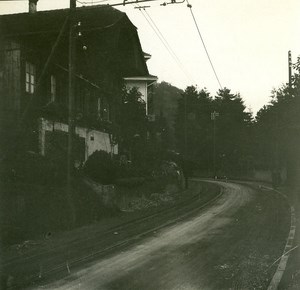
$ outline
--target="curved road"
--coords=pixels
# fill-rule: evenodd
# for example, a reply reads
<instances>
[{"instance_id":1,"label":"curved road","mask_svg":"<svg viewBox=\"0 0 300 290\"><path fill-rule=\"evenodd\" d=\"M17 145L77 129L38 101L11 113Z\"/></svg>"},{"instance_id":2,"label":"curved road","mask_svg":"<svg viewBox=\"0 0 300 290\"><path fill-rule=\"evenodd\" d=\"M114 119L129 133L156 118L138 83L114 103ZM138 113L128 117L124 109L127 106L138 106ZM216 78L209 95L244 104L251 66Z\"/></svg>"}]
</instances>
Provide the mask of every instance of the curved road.
<instances>
[{"instance_id":1,"label":"curved road","mask_svg":"<svg viewBox=\"0 0 300 290\"><path fill-rule=\"evenodd\" d=\"M216 182L224 191L223 195L208 207L203 209L195 216L154 232L149 236L120 252L120 250L75 272L71 272L67 277L42 287L44 289L166 289L266 289L276 269L276 265L271 265L282 254L289 228L289 217L288 206L280 195L272 191L261 190L258 186L253 186L220 182Z\"/></svg>"}]
</instances>

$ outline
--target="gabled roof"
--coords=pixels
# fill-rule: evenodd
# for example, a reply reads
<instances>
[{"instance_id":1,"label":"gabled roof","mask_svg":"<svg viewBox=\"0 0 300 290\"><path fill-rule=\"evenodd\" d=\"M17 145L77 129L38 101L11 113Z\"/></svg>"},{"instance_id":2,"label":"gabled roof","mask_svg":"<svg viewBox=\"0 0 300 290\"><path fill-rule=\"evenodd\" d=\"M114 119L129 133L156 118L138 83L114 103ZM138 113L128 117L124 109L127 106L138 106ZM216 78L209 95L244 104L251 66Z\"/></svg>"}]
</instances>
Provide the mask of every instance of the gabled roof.
<instances>
[{"instance_id":1,"label":"gabled roof","mask_svg":"<svg viewBox=\"0 0 300 290\"><path fill-rule=\"evenodd\" d=\"M156 82L158 78L157 76L151 75L150 74L147 76L136 76L124 77L123 79L126 81L146 81L148 85L152 84Z\"/></svg>"},{"instance_id":2,"label":"gabled roof","mask_svg":"<svg viewBox=\"0 0 300 290\"><path fill-rule=\"evenodd\" d=\"M31 38L36 40L39 36L44 37L51 35L54 37L59 33L70 12L70 9L57 9L59 10L40 11L33 13L24 13L4 15L0 15L0 38L4 37L13 38ZM135 71L135 68L132 67L126 71L126 67L123 68L125 75L130 75L141 74L145 76L149 75L148 69L145 61L143 52L137 32L137 28L132 23L125 13L118 10L108 5L96 5L94 6L80 7L76 8L74 13L75 23L81 22L80 30L83 32L97 33L97 31L101 31L115 27L122 33L126 33L126 27L130 29L133 33L130 35L138 47L140 63L139 71ZM110 37L114 37L114 34L110 34Z\"/></svg>"},{"instance_id":3,"label":"gabled roof","mask_svg":"<svg viewBox=\"0 0 300 290\"><path fill-rule=\"evenodd\" d=\"M148 53L144 52L143 52L145 60L147 61L147 60L151 59L152 55Z\"/></svg>"},{"instance_id":4,"label":"gabled roof","mask_svg":"<svg viewBox=\"0 0 300 290\"><path fill-rule=\"evenodd\" d=\"M4 15L0 15L0 32L1 36L9 35L11 36L16 35L16 36L33 34L57 32L60 30L62 24L65 20L69 13L69 9L58 9L60 10L40 11L33 14L29 13L24 13ZM130 21L125 13L106 5L99 5L91 7L78 7L75 11L75 18L77 22L81 22L85 29L92 29L103 28L112 25L125 18Z\"/></svg>"}]
</instances>

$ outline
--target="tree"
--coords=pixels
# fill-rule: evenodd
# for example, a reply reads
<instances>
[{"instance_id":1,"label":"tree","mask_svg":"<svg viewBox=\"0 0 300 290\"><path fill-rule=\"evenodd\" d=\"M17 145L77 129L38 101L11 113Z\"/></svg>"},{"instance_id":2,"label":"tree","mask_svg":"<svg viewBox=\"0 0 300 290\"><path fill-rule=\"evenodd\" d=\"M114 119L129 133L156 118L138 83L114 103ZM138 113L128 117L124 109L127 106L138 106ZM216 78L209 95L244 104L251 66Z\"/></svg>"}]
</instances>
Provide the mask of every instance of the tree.
<instances>
[{"instance_id":1,"label":"tree","mask_svg":"<svg viewBox=\"0 0 300 290\"><path fill-rule=\"evenodd\" d=\"M247 112L243 100L239 94L232 94L229 89L226 88L219 90L213 102L214 106L214 110L218 112L219 116L216 121L216 156L217 166L221 174L230 175L234 175L247 174L251 168L252 156L251 152L252 132L252 117L251 113Z\"/></svg>"},{"instance_id":2,"label":"tree","mask_svg":"<svg viewBox=\"0 0 300 290\"><path fill-rule=\"evenodd\" d=\"M174 128L178 103L178 99L182 97L181 96L182 90L168 83L163 81L163 82L156 84L153 91L153 102L151 106L152 112L149 114L154 113L159 122L164 126L164 130L163 137L165 141L164 145L171 149L175 149L175 133Z\"/></svg>"},{"instance_id":3,"label":"tree","mask_svg":"<svg viewBox=\"0 0 300 290\"><path fill-rule=\"evenodd\" d=\"M251 148L252 120L252 113L246 112L246 108L239 94L233 94L226 88L218 91L217 96L213 99L207 90L203 89L199 91L194 87L190 85L183 93L178 105L176 124L176 135L178 148L185 157L186 161L194 163L198 169L212 175L214 167L214 156L216 161L217 175L235 175L245 173L250 170L252 161ZM215 120L211 120L211 113L215 111L219 113ZM214 141L216 146L216 150L214 150Z\"/></svg>"},{"instance_id":4,"label":"tree","mask_svg":"<svg viewBox=\"0 0 300 290\"><path fill-rule=\"evenodd\" d=\"M294 68L296 72L292 77L291 83L282 85L281 87L272 91L271 100L269 105L263 107L257 114L255 124L255 131L258 147L256 155L258 160L261 160L259 166L271 170L278 170L285 167L287 168L288 180L289 184L295 184L299 182L299 177L300 162L299 158L300 154L300 117L300 58L299 56Z\"/></svg>"},{"instance_id":5,"label":"tree","mask_svg":"<svg viewBox=\"0 0 300 290\"><path fill-rule=\"evenodd\" d=\"M147 175L159 167L165 154L163 153L169 148L169 130L166 119L163 115L159 115L153 120L146 115L146 104L137 88L128 89L124 88L122 92L122 101L116 110L116 124L114 124L114 134L116 141L119 146L119 153L127 155L133 166L142 175Z\"/></svg>"},{"instance_id":6,"label":"tree","mask_svg":"<svg viewBox=\"0 0 300 290\"><path fill-rule=\"evenodd\" d=\"M116 117L117 125L117 140L122 151L128 152L130 159L138 159L140 156L141 147L146 141L147 132L147 128L146 105L144 101L141 97L141 93L135 87L129 90L124 87L122 94L122 102L120 106Z\"/></svg>"},{"instance_id":7,"label":"tree","mask_svg":"<svg viewBox=\"0 0 300 290\"><path fill-rule=\"evenodd\" d=\"M178 101L178 106L175 125L175 131L177 144L177 148L184 157L185 161L200 169L205 169L209 168L210 161L212 157L210 153L211 139L212 138L211 131L210 113L212 106L212 99L206 89L199 91L193 86L189 86L182 94L181 98Z\"/></svg>"}]
</instances>

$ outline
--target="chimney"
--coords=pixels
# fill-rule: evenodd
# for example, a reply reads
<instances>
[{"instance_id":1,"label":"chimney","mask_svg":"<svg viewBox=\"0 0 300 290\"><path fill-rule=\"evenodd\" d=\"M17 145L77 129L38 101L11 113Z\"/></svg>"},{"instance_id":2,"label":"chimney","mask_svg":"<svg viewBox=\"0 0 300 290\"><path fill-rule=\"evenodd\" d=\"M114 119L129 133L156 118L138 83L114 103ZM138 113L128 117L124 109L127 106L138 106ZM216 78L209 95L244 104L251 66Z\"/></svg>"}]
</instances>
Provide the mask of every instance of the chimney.
<instances>
[{"instance_id":1,"label":"chimney","mask_svg":"<svg viewBox=\"0 0 300 290\"><path fill-rule=\"evenodd\" d=\"M29 13L33 14L33 13L37 12L37 4L38 0L29 0Z\"/></svg>"}]
</instances>

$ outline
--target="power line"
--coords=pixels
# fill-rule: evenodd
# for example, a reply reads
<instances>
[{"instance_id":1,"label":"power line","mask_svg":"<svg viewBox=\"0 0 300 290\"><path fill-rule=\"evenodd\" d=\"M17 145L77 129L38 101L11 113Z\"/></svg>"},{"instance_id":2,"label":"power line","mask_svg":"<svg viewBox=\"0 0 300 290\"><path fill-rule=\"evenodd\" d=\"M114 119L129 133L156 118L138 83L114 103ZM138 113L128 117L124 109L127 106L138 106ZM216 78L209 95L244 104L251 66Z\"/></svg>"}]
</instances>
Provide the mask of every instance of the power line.
<instances>
[{"instance_id":1,"label":"power line","mask_svg":"<svg viewBox=\"0 0 300 290\"><path fill-rule=\"evenodd\" d=\"M220 81L213 64L208 52L208 51L206 47L204 40L202 36L198 25L196 20L192 9L192 5L190 5L188 0L187 1L188 5L186 6L189 8L196 27L202 43L204 48L209 61L212 68L215 76L218 82L221 89L223 89L223 86L222 86Z\"/></svg>"},{"instance_id":2,"label":"power line","mask_svg":"<svg viewBox=\"0 0 300 290\"><path fill-rule=\"evenodd\" d=\"M112 7L119 6L123 6L131 4L135 4L147 2L159 1L157 0L122 0L124 1L114 4L107 4L107 6ZM92 1L89 2L77 0L75 1L81 4L92 4L92 2ZM95 0L93 3L96 4L96 2L99 2L98 3L106 1L107 0L99 0L95 2ZM104 7L106 6L105 4Z\"/></svg>"},{"instance_id":3,"label":"power line","mask_svg":"<svg viewBox=\"0 0 300 290\"><path fill-rule=\"evenodd\" d=\"M189 74L185 69L182 63L170 45L164 36L161 32L160 30L151 17L145 9L144 8L145 13L146 13L150 20L153 24L165 42L166 44L169 48L171 52L174 56L178 64L181 68L184 73L191 82L193 82L193 80L191 76Z\"/></svg>"},{"instance_id":4,"label":"power line","mask_svg":"<svg viewBox=\"0 0 300 290\"><path fill-rule=\"evenodd\" d=\"M140 7L137 7L141 12L143 16L146 20L150 26L162 43L167 50L168 52L177 64L182 71L186 76L192 83L194 82L191 77L186 71L183 66L181 62L172 48L152 18L147 12L146 10L139 6ZM146 15L142 12L144 11L146 14ZM146 16L147 14L148 18Z\"/></svg>"},{"instance_id":5,"label":"power line","mask_svg":"<svg viewBox=\"0 0 300 290\"><path fill-rule=\"evenodd\" d=\"M175 61L179 67L186 76L192 83L194 82L190 75L187 73L184 67L174 51L164 36L161 32L157 25L156 25L154 21L144 8L144 10L145 12L149 18L153 26L152 28L168 51Z\"/></svg>"},{"instance_id":6,"label":"power line","mask_svg":"<svg viewBox=\"0 0 300 290\"><path fill-rule=\"evenodd\" d=\"M92 1L82 1L76 0L76 2L77 2L84 5L85 4L89 4L94 5L92 4L97 4L105 2L108 2L108 0L104 0Z\"/></svg>"}]
</instances>

